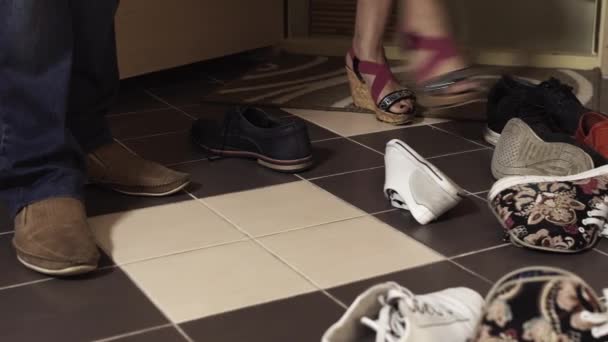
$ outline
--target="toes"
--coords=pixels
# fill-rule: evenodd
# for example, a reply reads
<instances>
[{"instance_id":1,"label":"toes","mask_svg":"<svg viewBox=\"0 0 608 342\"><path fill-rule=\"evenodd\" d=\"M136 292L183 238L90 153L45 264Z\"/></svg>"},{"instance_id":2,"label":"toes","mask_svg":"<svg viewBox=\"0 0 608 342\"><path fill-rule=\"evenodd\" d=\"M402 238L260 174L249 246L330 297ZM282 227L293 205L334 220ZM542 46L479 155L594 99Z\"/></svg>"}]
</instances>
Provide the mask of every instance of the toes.
<instances>
[{"instance_id":1,"label":"toes","mask_svg":"<svg viewBox=\"0 0 608 342\"><path fill-rule=\"evenodd\" d=\"M405 114L410 113L413 107L412 101L410 100L401 100L389 108L389 111L393 113L401 114Z\"/></svg>"}]
</instances>

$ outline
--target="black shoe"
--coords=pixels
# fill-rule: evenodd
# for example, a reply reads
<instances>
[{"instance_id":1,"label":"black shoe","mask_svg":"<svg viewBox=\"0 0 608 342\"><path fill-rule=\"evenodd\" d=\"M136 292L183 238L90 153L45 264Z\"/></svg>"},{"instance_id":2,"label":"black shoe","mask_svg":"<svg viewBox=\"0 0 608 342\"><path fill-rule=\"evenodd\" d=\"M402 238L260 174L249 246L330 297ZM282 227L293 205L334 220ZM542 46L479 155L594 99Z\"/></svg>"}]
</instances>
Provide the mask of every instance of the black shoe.
<instances>
[{"instance_id":1,"label":"black shoe","mask_svg":"<svg viewBox=\"0 0 608 342\"><path fill-rule=\"evenodd\" d=\"M553 117L560 131L569 135L574 135L582 114L588 111L580 102L574 94L572 88L553 78L536 85L527 81L510 76L503 76L490 91L487 107L487 127L484 133L484 140L495 146L503 129L509 120L513 118L521 118L528 115L526 108L521 109L523 105L529 109L531 104L542 107L545 113Z\"/></svg>"},{"instance_id":2,"label":"black shoe","mask_svg":"<svg viewBox=\"0 0 608 342\"><path fill-rule=\"evenodd\" d=\"M521 114L526 114L521 111L521 107L526 99L528 94L536 88L536 85L525 80L516 78L505 74L491 89L488 96L487 109L487 127L484 133L484 139L492 145L496 145L503 129L509 120Z\"/></svg>"},{"instance_id":3,"label":"black shoe","mask_svg":"<svg viewBox=\"0 0 608 342\"><path fill-rule=\"evenodd\" d=\"M227 111L223 123L209 120L199 119L193 125L191 132L192 138L196 144L216 155L230 157L239 157L257 159L258 163L274 170L286 172L298 172L311 167L313 163L311 152L311 146L306 125L300 120L291 118L283 119L276 119L258 108L244 107Z\"/></svg>"},{"instance_id":4,"label":"black shoe","mask_svg":"<svg viewBox=\"0 0 608 342\"><path fill-rule=\"evenodd\" d=\"M581 116L590 110L584 107L573 92L573 88L563 83L555 78L551 78L541 83L538 88L539 103L553 116L560 127L566 134L573 136L577 130Z\"/></svg>"}]
</instances>

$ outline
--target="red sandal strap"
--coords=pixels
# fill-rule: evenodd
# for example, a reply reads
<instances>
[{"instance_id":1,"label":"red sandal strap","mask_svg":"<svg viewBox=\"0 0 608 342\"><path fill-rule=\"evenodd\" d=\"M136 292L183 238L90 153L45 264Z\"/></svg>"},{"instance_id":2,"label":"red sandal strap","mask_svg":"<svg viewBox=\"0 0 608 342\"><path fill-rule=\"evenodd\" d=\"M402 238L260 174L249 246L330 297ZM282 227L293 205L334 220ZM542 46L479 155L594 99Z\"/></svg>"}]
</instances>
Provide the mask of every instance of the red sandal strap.
<instances>
[{"instance_id":1,"label":"red sandal strap","mask_svg":"<svg viewBox=\"0 0 608 342\"><path fill-rule=\"evenodd\" d=\"M349 52L353 62L353 71L360 77L361 74L371 75L375 77L371 87L371 95L375 102L379 102L381 92L389 82L394 80L394 77L387 63L378 63L359 60L352 48Z\"/></svg>"},{"instance_id":2,"label":"red sandal strap","mask_svg":"<svg viewBox=\"0 0 608 342\"><path fill-rule=\"evenodd\" d=\"M458 56L458 52L452 36L434 38L436 37L425 37L415 33L403 33L403 39L405 44L409 49L418 50L428 50L433 52L430 57L426 59L425 63L420 67L416 73L416 80L422 80L427 79L429 74L434 70L439 63L446 59Z\"/></svg>"},{"instance_id":3,"label":"red sandal strap","mask_svg":"<svg viewBox=\"0 0 608 342\"><path fill-rule=\"evenodd\" d=\"M370 62L362 61L359 64L359 69L361 73L365 74L374 75L375 77L371 87L371 91L372 97L376 102L379 100L381 92L385 88L388 83L394 79L391 71L387 64L382 64Z\"/></svg>"}]
</instances>

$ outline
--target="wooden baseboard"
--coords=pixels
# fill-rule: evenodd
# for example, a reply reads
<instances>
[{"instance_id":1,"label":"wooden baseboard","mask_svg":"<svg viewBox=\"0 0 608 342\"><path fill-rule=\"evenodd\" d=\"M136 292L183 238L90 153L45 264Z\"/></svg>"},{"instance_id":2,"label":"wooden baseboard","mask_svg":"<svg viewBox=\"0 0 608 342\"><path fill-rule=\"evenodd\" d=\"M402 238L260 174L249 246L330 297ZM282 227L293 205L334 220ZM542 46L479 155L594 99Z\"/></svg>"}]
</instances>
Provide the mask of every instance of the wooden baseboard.
<instances>
[{"instance_id":1,"label":"wooden baseboard","mask_svg":"<svg viewBox=\"0 0 608 342\"><path fill-rule=\"evenodd\" d=\"M600 67L600 58L596 55L579 55L563 53L513 51L498 51L474 49L465 49L465 51L475 63L488 65L509 66L524 66L554 68L569 68L583 70L587 70ZM351 40L343 37L309 38L292 38L284 40L280 45L284 50L294 53L333 56L343 56L350 47ZM404 59L404 55L401 53L400 49L393 45L387 43L386 50L387 57L391 59Z\"/></svg>"}]
</instances>

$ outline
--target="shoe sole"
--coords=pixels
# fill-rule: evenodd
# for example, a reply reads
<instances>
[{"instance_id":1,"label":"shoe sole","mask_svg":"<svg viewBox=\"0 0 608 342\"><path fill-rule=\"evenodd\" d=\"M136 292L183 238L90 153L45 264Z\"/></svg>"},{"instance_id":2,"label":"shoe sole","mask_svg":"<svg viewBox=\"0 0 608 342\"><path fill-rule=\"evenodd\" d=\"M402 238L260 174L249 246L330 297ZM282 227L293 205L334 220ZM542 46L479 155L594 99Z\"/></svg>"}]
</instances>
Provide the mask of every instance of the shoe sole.
<instances>
[{"instance_id":1,"label":"shoe sole","mask_svg":"<svg viewBox=\"0 0 608 342\"><path fill-rule=\"evenodd\" d=\"M578 147L567 143L555 142L545 142L526 124L521 119L511 119L504 128L493 155L491 169L495 178L499 179L509 176L530 175L563 176L577 174L593 168L593 160L588 154Z\"/></svg>"},{"instance_id":2,"label":"shoe sole","mask_svg":"<svg viewBox=\"0 0 608 342\"><path fill-rule=\"evenodd\" d=\"M425 159L412 149L398 141L392 141L388 144L395 144L405 152L405 156L421 170L437 183L450 199L452 202L444 207L449 207L448 210L457 204L462 198L458 195L464 192L463 190L452 182L445 174L433 167ZM417 221L422 224L426 224L438 218L438 215L434 213L426 207L417 203L410 192L408 191L404 194L399 193L405 200L409 210ZM390 198L389 190L397 192L389 187L388 186L385 191L385 195ZM445 212L446 210L441 211Z\"/></svg>"},{"instance_id":3,"label":"shoe sole","mask_svg":"<svg viewBox=\"0 0 608 342\"><path fill-rule=\"evenodd\" d=\"M251 159L256 159L259 164L270 169L281 172L294 173L300 172L311 168L314 163L312 155L304 158L293 160L281 160L273 159L257 153L246 151L240 151L236 150L232 151L214 149L204 145L195 141L199 146L215 155L227 157L233 157Z\"/></svg>"},{"instance_id":4,"label":"shoe sole","mask_svg":"<svg viewBox=\"0 0 608 342\"><path fill-rule=\"evenodd\" d=\"M492 130L488 127L486 126L484 129L483 136L484 140L489 144L493 146L496 146L501 136L502 135Z\"/></svg>"},{"instance_id":5,"label":"shoe sole","mask_svg":"<svg viewBox=\"0 0 608 342\"><path fill-rule=\"evenodd\" d=\"M111 189L114 191L127 195L133 196L154 197L162 197L171 195L179 192L184 189L189 185L190 185L191 181L188 181L180 185L165 192L157 192L135 191L126 190L115 186L101 183L92 183L97 184Z\"/></svg>"},{"instance_id":6,"label":"shoe sole","mask_svg":"<svg viewBox=\"0 0 608 342\"><path fill-rule=\"evenodd\" d=\"M89 273L97 269L97 266L87 265L75 266L59 270L49 269L42 268L29 263L25 261L21 258L17 256L18 261L26 267L39 273L45 274L51 276L71 276L84 274Z\"/></svg>"},{"instance_id":7,"label":"shoe sole","mask_svg":"<svg viewBox=\"0 0 608 342\"><path fill-rule=\"evenodd\" d=\"M608 164L600 167L582 172L578 174L563 176L537 176L539 175L516 176L508 177L501 179L494 183L488 195L489 202L493 201L496 196L501 192L511 187L526 184L552 182L570 182L603 175L608 175Z\"/></svg>"}]
</instances>

